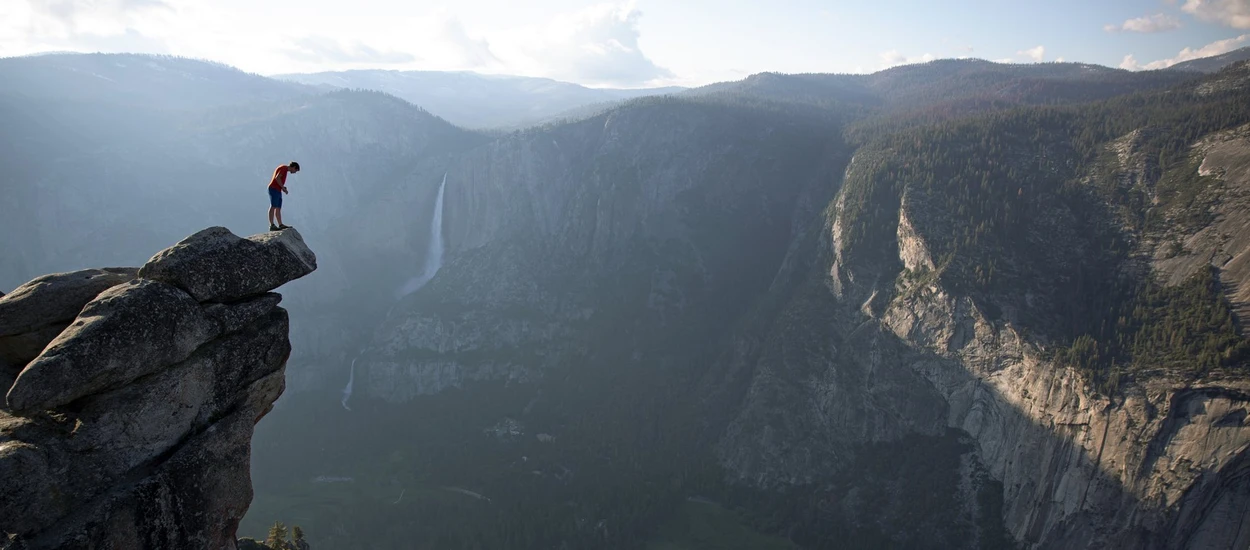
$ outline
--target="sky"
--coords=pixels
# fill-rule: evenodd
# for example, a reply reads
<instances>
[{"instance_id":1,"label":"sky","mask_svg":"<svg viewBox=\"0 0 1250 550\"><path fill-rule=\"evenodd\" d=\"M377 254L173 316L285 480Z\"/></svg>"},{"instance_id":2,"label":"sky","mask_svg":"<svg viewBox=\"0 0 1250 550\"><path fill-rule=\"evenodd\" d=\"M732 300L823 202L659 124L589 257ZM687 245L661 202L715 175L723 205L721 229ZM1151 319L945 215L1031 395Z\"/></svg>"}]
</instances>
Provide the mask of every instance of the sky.
<instances>
[{"instance_id":1,"label":"sky","mask_svg":"<svg viewBox=\"0 0 1250 550\"><path fill-rule=\"evenodd\" d=\"M861 73L939 58L971 57L1014 63L1073 61L1139 70L1164 68L1174 63L1250 46L1250 0L794 0L619 0L604 2L563 0L43 0L0 0L0 58L53 51L158 53L213 60L264 75L368 68L406 70L457 70L545 77L599 87L691 86L738 79L761 71Z\"/></svg>"}]
</instances>

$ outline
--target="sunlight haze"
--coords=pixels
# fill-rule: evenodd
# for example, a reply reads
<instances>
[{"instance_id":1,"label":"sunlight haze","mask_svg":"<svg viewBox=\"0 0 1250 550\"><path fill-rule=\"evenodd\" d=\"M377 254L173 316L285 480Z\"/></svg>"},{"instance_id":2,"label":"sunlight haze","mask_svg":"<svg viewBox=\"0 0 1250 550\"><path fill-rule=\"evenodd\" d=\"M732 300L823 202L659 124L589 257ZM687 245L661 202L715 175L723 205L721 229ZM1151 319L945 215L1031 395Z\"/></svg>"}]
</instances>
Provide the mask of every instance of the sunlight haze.
<instances>
[{"instance_id":1,"label":"sunlight haze","mask_svg":"<svg viewBox=\"0 0 1250 550\"><path fill-rule=\"evenodd\" d=\"M14 0L0 4L0 57L52 51L158 53L214 60L264 75L363 68L452 70L548 77L593 86L635 87L671 85L689 86L736 79L761 71L859 73L939 58L973 57L1004 62L1077 61L1136 70L1165 67L1175 62L1222 53L1250 44L1250 5L1240 0L1131 0L1033 2L888 0L874 3L806 0L725 2L706 0L608 2L471 0L456 2L406 2L395 0L330 1L170 0Z\"/></svg>"}]
</instances>

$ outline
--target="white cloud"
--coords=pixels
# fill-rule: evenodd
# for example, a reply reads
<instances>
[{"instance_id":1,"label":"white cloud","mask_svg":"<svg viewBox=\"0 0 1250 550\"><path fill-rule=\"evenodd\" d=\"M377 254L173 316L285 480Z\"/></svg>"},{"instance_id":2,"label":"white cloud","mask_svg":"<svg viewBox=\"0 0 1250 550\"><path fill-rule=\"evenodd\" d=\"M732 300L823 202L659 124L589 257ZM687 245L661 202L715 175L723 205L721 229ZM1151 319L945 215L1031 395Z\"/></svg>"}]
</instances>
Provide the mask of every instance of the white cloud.
<instances>
[{"instance_id":1,"label":"white cloud","mask_svg":"<svg viewBox=\"0 0 1250 550\"><path fill-rule=\"evenodd\" d=\"M86 51L162 53L212 59L264 74L337 70L380 65L398 69L464 70L548 77L594 85L634 86L667 83L677 79L671 71L657 64L641 49L639 23L642 14L632 1L617 0L562 14L536 15L523 23L475 29L451 12L414 7L380 17L366 9L284 10L266 2L240 0L47 0L0 0L0 57L47 51Z\"/></svg>"},{"instance_id":2,"label":"white cloud","mask_svg":"<svg viewBox=\"0 0 1250 550\"><path fill-rule=\"evenodd\" d=\"M906 63L906 56L902 54L897 50L892 50L880 53L879 55L884 65L889 66L893 66Z\"/></svg>"},{"instance_id":3,"label":"white cloud","mask_svg":"<svg viewBox=\"0 0 1250 550\"><path fill-rule=\"evenodd\" d=\"M1163 32L1177 29L1182 26L1180 19L1174 16L1161 13L1135 18L1127 20L1119 25L1108 25L1104 26L1104 30L1108 32L1125 32L1152 33Z\"/></svg>"},{"instance_id":4,"label":"white cloud","mask_svg":"<svg viewBox=\"0 0 1250 550\"><path fill-rule=\"evenodd\" d=\"M1193 15L1199 19L1238 29L1250 29L1250 1L1244 0L1187 0L1181 9L1186 12Z\"/></svg>"},{"instance_id":5,"label":"white cloud","mask_svg":"<svg viewBox=\"0 0 1250 550\"><path fill-rule=\"evenodd\" d=\"M1250 34L1244 34L1237 37L1214 42L1197 49L1185 48L1174 57L1155 61L1142 65L1131 55L1126 56L1119 67L1131 70L1138 70L1142 69L1149 70L1163 69L1182 62L1219 55L1237 49L1250 42Z\"/></svg>"},{"instance_id":6,"label":"white cloud","mask_svg":"<svg viewBox=\"0 0 1250 550\"><path fill-rule=\"evenodd\" d=\"M1064 57L1060 56L1055 59L1055 61L1059 63L1063 63L1065 61Z\"/></svg>"},{"instance_id":7,"label":"white cloud","mask_svg":"<svg viewBox=\"0 0 1250 550\"><path fill-rule=\"evenodd\" d=\"M1029 57L1033 62L1038 63L1042 62L1044 60L1045 52L1044 46L1040 45L1033 48L1016 52L1015 54Z\"/></svg>"},{"instance_id":8,"label":"white cloud","mask_svg":"<svg viewBox=\"0 0 1250 550\"><path fill-rule=\"evenodd\" d=\"M417 58L409 53L391 50L379 50L361 42L352 40L342 41L322 36L307 36L295 40L293 45L284 49L285 53L294 60L318 64L351 65L361 64L365 66L399 64L414 62Z\"/></svg>"},{"instance_id":9,"label":"white cloud","mask_svg":"<svg viewBox=\"0 0 1250 550\"><path fill-rule=\"evenodd\" d=\"M598 4L579 11L558 16L547 24L534 28L515 29L493 37L492 44L501 60L511 67L532 74L596 85L634 86L659 83L672 78L674 73L652 61L640 48L638 23L642 13L631 2Z\"/></svg>"},{"instance_id":10,"label":"white cloud","mask_svg":"<svg viewBox=\"0 0 1250 550\"><path fill-rule=\"evenodd\" d=\"M909 64L923 63L932 61L937 58L932 53L926 53L920 56L908 56L903 54L897 50L890 50L879 54L882 63L880 68L885 69L897 66Z\"/></svg>"},{"instance_id":11,"label":"white cloud","mask_svg":"<svg viewBox=\"0 0 1250 550\"><path fill-rule=\"evenodd\" d=\"M114 52L138 50L157 53L167 52L165 41L142 31L145 25L167 21L174 15L174 9L162 0L7 0L0 2L0 56L22 54L50 50L69 50Z\"/></svg>"},{"instance_id":12,"label":"white cloud","mask_svg":"<svg viewBox=\"0 0 1250 550\"><path fill-rule=\"evenodd\" d=\"M462 66L472 68L480 68L492 66L498 64L499 60L492 51L488 41L483 38L474 38L470 36L459 19L452 17L445 20L438 35L443 41L455 47L459 62Z\"/></svg>"},{"instance_id":13,"label":"white cloud","mask_svg":"<svg viewBox=\"0 0 1250 550\"><path fill-rule=\"evenodd\" d=\"M70 32L101 34L124 34L126 28L136 20L156 11L171 10L170 6L161 0L30 0L30 4L35 14L45 16L62 24Z\"/></svg>"}]
</instances>

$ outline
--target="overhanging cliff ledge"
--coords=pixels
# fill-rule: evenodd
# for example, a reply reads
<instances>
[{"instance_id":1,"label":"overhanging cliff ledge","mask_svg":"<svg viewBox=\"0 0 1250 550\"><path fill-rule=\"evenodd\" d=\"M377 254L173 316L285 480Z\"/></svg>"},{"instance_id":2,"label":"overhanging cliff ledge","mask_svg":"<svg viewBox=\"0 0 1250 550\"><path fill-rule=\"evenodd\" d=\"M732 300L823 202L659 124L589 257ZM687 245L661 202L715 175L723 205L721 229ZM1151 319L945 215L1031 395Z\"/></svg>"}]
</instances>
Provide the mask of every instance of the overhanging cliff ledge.
<instances>
[{"instance_id":1,"label":"overhanging cliff ledge","mask_svg":"<svg viewBox=\"0 0 1250 550\"><path fill-rule=\"evenodd\" d=\"M4 550L56 548L235 548L235 529L251 502L250 447L254 424L269 411L285 386L285 365L290 352L288 316L273 289L316 270L316 258L295 229L241 238L220 227L212 226L157 254L143 267L95 269L42 276L0 297L0 382L7 396L0 405L0 531Z\"/></svg>"}]
</instances>

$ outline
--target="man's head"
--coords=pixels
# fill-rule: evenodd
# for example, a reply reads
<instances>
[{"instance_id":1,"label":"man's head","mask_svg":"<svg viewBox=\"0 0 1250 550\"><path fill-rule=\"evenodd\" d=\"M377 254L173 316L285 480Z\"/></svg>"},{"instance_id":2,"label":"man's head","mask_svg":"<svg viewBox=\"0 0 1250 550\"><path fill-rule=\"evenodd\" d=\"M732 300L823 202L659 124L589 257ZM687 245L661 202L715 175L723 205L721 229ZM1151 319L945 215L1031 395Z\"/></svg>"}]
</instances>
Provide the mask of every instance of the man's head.
<instances>
[{"instance_id":1,"label":"man's head","mask_svg":"<svg viewBox=\"0 0 1250 550\"><path fill-rule=\"evenodd\" d=\"M300 171L300 167L298 162L293 161L289 163L288 168L290 173L296 173Z\"/></svg>"}]
</instances>

